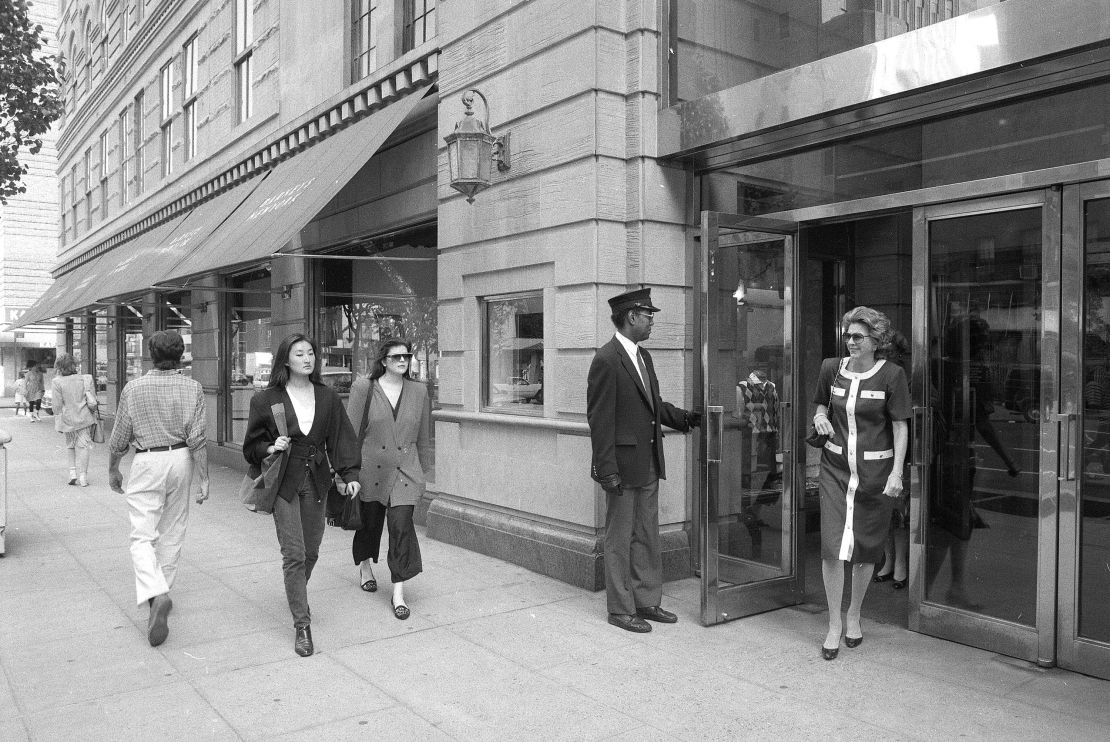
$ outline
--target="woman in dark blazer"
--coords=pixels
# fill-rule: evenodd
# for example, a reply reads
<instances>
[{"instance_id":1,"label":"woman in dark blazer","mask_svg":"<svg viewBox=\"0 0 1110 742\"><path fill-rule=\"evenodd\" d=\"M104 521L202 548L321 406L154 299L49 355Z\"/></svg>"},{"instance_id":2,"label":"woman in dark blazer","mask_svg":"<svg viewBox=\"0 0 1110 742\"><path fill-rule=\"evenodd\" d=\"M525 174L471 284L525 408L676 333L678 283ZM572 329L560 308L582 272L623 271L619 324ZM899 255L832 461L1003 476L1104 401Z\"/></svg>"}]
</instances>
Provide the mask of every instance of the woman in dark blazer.
<instances>
[{"instance_id":1,"label":"woman in dark blazer","mask_svg":"<svg viewBox=\"0 0 1110 742\"><path fill-rule=\"evenodd\" d=\"M298 333L285 338L274 353L274 366L268 387L252 396L247 430L243 444L243 455L253 467L260 467L265 458L276 451L286 451L279 473L273 513L282 558L286 593L295 628L295 650L298 655L309 656L314 652L310 626L311 619L307 597L307 584L317 559L325 525L325 496L329 488L331 467L343 479L346 496L358 495L359 453L353 430L337 394L322 383L317 348L313 340ZM284 413L286 434L280 434L274 408Z\"/></svg>"},{"instance_id":2,"label":"woman in dark blazer","mask_svg":"<svg viewBox=\"0 0 1110 742\"><path fill-rule=\"evenodd\" d=\"M404 598L404 584L422 571L421 556L413 519L414 508L423 492L432 461L430 403L426 386L410 377L412 354L410 345L404 340L387 340L382 342L369 378L361 378L354 382L348 402L348 413L362 443L361 498L365 504L363 528L355 532L352 545L353 558L360 571L360 586L367 592L376 592L377 586L370 562L378 562L383 521L390 532L387 559L393 585L392 608L396 618L404 620L411 615Z\"/></svg>"}]
</instances>

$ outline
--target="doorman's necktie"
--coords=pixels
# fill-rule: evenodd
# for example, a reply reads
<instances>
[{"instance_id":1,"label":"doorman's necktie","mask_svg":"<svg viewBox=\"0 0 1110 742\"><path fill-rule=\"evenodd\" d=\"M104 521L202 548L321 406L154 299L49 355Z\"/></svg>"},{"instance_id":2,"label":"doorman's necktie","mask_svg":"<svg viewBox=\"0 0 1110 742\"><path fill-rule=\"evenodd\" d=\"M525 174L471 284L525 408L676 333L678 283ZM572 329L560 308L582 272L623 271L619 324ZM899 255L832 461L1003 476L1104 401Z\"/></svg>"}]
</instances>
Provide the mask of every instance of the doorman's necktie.
<instances>
[{"instance_id":1,"label":"doorman's necktie","mask_svg":"<svg viewBox=\"0 0 1110 742\"><path fill-rule=\"evenodd\" d=\"M647 397L649 406L654 412L654 407L650 385L647 370L640 351L638 347L636 357L639 371L644 388L647 393Z\"/></svg>"}]
</instances>

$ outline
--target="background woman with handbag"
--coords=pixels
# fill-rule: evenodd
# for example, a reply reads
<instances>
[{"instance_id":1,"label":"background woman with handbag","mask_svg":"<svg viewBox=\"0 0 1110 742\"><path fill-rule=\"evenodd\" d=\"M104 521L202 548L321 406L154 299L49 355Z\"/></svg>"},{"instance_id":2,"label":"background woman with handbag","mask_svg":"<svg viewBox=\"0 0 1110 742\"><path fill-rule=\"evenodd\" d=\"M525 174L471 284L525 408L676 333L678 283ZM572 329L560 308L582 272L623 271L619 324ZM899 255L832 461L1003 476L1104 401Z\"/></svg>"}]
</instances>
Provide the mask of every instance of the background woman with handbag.
<instances>
[{"instance_id":1,"label":"background woman with handbag","mask_svg":"<svg viewBox=\"0 0 1110 742\"><path fill-rule=\"evenodd\" d=\"M88 486L87 473L94 430L98 422L96 400L92 375L76 374L77 366L74 357L68 353L62 353L57 357L54 366L58 373L51 382L55 429L64 434L69 462L69 485Z\"/></svg>"},{"instance_id":2,"label":"background woman with handbag","mask_svg":"<svg viewBox=\"0 0 1110 742\"><path fill-rule=\"evenodd\" d=\"M45 390L44 375L42 367L38 361L32 359L27 361L25 374L26 386L26 397L28 404L28 410L31 422L36 422L40 420L41 405Z\"/></svg>"},{"instance_id":3,"label":"background woman with handbag","mask_svg":"<svg viewBox=\"0 0 1110 742\"><path fill-rule=\"evenodd\" d=\"M307 584L317 560L325 526L325 497L333 468L345 483L345 495L358 495L359 453L355 437L338 395L322 383L317 344L305 335L297 333L282 339L274 355L274 364L268 387L252 396L243 449L244 458L253 466L261 466L265 458L276 451L287 451L277 482L273 508L277 537L281 552L287 601L294 620L296 654L309 657L314 650L310 627L311 619L307 596ZM284 407L288 435L282 435L272 409L275 404Z\"/></svg>"},{"instance_id":4,"label":"background woman with handbag","mask_svg":"<svg viewBox=\"0 0 1110 742\"><path fill-rule=\"evenodd\" d=\"M893 333L889 320L881 311L859 306L844 315L841 326L849 357L824 359L813 401L818 406L813 420L816 433L830 436L822 451L820 474L820 504L822 572L828 605L829 629L821 651L826 661L837 658L842 631L848 648L858 647L863 641L860 612L877 561L881 558L891 522L891 510L903 491L902 475L907 445L911 401L904 371L898 365L876 358L876 353L887 349ZM851 597L844 627L841 614L844 585L844 562L851 564Z\"/></svg>"},{"instance_id":5,"label":"background woman with handbag","mask_svg":"<svg viewBox=\"0 0 1110 742\"><path fill-rule=\"evenodd\" d=\"M404 584L422 571L421 556L413 519L414 509L424 491L432 460L430 402L426 386L411 378L412 347L404 340L387 340L382 342L369 378L359 378L352 386L347 408L354 428L359 431L362 444L361 498L363 502L363 527L355 532L352 544L353 560L360 570L359 582L363 590L373 593L378 588L370 563L378 561L383 522L388 526L389 542L387 557L393 588L391 604L395 617L404 621L411 614L404 597Z\"/></svg>"}]
</instances>

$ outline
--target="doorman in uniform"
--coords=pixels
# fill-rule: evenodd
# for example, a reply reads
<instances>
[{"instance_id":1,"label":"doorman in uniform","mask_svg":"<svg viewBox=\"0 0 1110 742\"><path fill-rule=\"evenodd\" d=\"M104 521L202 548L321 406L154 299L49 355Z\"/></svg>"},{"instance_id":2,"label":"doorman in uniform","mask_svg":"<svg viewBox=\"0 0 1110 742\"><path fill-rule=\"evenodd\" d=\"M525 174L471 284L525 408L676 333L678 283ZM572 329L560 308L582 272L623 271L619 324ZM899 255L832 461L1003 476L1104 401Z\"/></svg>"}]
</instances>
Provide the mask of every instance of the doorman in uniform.
<instances>
[{"instance_id":1,"label":"doorman in uniform","mask_svg":"<svg viewBox=\"0 0 1110 742\"><path fill-rule=\"evenodd\" d=\"M667 623L677 622L676 615L660 607L662 592L662 562L658 525L658 480L665 478L661 425L685 432L700 424L701 414L676 408L660 399L658 383L650 354L638 345L650 336L655 312L661 311L652 305L649 288L642 288L610 298L611 318L617 330L614 338L596 352L588 374L587 414L592 446L592 477L605 489L607 504L604 556L609 623L629 631L646 634L652 628L644 619Z\"/></svg>"}]
</instances>

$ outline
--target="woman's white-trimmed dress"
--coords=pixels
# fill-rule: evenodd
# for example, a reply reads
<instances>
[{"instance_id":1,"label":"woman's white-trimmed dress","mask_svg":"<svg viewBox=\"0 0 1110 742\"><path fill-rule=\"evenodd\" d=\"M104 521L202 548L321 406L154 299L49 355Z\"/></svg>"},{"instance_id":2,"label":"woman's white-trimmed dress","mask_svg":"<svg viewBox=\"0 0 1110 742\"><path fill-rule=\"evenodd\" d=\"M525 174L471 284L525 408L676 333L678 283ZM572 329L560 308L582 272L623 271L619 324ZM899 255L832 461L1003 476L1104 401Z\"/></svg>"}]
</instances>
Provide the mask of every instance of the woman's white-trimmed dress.
<instances>
[{"instance_id":1,"label":"woman's white-trimmed dress","mask_svg":"<svg viewBox=\"0 0 1110 742\"><path fill-rule=\"evenodd\" d=\"M830 358L823 361L813 402L829 406L829 419L836 433L823 448L819 480L821 524L822 558L861 563L875 563L881 559L891 520L891 511L896 501L882 493L893 467L894 456L893 421L909 419L912 411L908 385L902 367L880 359L869 371L861 373L847 371L848 358Z\"/></svg>"}]
</instances>

